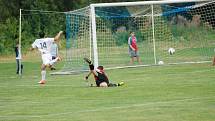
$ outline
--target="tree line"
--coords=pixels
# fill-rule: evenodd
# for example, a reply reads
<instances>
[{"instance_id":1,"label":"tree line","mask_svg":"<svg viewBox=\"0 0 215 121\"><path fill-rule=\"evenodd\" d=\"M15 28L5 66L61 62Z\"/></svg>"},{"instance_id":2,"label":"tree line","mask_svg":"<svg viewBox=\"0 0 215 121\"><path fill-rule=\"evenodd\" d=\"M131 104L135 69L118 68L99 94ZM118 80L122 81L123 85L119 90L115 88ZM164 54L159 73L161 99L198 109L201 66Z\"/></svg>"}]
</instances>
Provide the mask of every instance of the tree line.
<instances>
[{"instance_id":1,"label":"tree line","mask_svg":"<svg viewBox=\"0 0 215 121\"><path fill-rule=\"evenodd\" d=\"M63 11L61 12L69 11L81 8L87 6L92 3L111 2L127 2L136 1L134 0L0 0L0 50L0 55L5 54L9 54L13 53L13 48L18 40L19 26L19 11L20 9L29 10L34 10L53 11ZM24 39L26 40L22 40L22 45L24 45L28 46L30 43L28 39ZM35 26L34 22L30 23L23 23L30 27ZM24 36L27 36L28 36L26 31L26 35L24 32ZM42 22L46 20L41 20ZM51 28L49 29L53 29L55 28Z\"/></svg>"},{"instance_id":2,"label":"tree line","mask_svg":"<svg viewBox=\"0 0 215 121\"><path fill-rule=\"evenodd\" d=\"M29 10L33 10L54 11L59 11L63 12L75 10L89 5L93 3L122 2L128 2L137 1L135 0L0 0L0 51L0 55L5 54L9 54L13 53L15 44L18 40L19 34L19 11L20 9ZM22 30L23 33L22 33L25 38L22 42L22 46L30 46L31 41L28 40L33 38L27 33L32 33L37 34L34 32L38 29L35 28L37 27L35 22L33 21L22 21L23 26L25 26L25 31ZM58 31L57 28L51 28L51 26L47 27L49 28L46 27L46 29L53 30L52 33ZM41 19L36 19L43 23L47 22L47 19L43 19L46 18L44 17ZM45 27L41 26L44 24L40 24L40 29ZM22 19L25 19L24 15ZM56 23L57 22L53 22L53 24ZM42 15L37 15L40 16Z\"/></svg>"}]
</instances>

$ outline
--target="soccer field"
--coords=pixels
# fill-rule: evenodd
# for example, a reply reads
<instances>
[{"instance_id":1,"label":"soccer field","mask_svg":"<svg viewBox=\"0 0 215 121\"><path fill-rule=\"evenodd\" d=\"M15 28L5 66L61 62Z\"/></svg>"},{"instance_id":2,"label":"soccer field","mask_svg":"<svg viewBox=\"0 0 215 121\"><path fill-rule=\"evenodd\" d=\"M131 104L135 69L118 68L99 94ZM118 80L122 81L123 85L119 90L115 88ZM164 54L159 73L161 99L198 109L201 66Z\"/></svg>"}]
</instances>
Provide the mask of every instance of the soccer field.
<instances>
[{"instance_id":1,"label":"soccer field","mask_svg":"<svg viewBox=\"0 0 215 121\"><path fill-rule=\"evenodd\" d=\"M17 76L15 73L15 63L0 63L0 120L33 121L49 121L53 120L70 121L215 121L215 83L214 78L215 69L209 63L205 64L188 64L182 65L160 66L132 68L112 70L108 70L107 73L113 82L119 82L123 80L126 84L124 86L115 88L107 88L87 87L84 78L85 74L58 76L54 76L48 75L46 84L42 86L37 84L40 79L40 72L39 67L40 63L34 62L35 63L25 62L24 65L24 73L22 77ZM92 76L89 80L93 81Z\"/></svg>"}]
</instances>

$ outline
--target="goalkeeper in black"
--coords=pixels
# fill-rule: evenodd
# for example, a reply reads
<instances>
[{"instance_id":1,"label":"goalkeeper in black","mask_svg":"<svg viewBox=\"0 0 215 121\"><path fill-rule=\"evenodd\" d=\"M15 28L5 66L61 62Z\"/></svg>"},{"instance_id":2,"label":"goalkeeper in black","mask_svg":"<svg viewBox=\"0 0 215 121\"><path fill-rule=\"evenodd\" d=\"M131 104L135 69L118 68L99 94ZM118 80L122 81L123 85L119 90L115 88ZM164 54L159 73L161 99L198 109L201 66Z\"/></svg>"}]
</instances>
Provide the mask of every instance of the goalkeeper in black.
<instances>
[{"instance_id":1,"label":"goalkeeper in black","mask_svg":"<svg viewBox=\"0 0 215 121\"><path fill-rule=\"evenodd\" d=\"M103 66L99 66L95 69L94 70L94 66L92 62L92 61L87 58L84 58L84 59L89 65L90 70L89 74L85 77L86 79L87 80L90 75L93 74L96 84L97 87L115 87L124 85L124 82L121 82L117 84L110 83L108 78L104 71L104 67Z\"/></svg>"}]
</instances>

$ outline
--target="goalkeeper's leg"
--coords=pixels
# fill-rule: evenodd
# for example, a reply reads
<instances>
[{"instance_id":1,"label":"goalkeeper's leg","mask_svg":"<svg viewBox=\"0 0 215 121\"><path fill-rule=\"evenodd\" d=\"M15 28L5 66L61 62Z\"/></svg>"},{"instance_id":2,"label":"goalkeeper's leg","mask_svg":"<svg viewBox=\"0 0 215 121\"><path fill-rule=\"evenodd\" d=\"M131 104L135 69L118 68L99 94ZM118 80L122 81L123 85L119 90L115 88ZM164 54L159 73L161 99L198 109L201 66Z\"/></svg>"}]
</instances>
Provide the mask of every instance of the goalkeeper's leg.
<instances>
[{"instance_id":1,"label":"goalkeeper's leg","mask_svg":"<svg viewBox=\"0 0 215 121\"><path fill-rule=\"evenodd\" d=\"M83 58L90 66L92 63L92 61L88 58Z\"/></svg>"},{"instance_id":2,"label":"goalkeeper's leg","mask_svg":"<svg viewBox=\"0 0 215 121\"><path fill-rule=\"evenodd\" d=\"M108 87L115 87L124 85L124 82L121 82L117 84L111 83L108 84Z\"/></svg>"},{"instance_id":3,"label":"goalkeeper's leg","mask_svg":"<svg viewBox=\"0 0 215 121\"><path fill-rule=\"evenodd\" d=\"M91 60L87 58L84 58L84 59L89 65L90 70L94 70L94 66Z\"/></svg>"}]
</instances>

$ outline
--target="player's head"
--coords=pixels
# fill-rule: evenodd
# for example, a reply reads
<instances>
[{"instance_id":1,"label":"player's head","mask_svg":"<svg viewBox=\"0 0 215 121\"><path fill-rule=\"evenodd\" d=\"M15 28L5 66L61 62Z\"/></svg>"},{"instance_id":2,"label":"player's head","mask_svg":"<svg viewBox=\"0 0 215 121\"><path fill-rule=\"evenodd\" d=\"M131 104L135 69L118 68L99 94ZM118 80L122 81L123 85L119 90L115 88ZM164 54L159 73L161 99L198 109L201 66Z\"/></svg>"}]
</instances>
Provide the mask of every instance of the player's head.
<instances>
[{"instance_id":1,"label":"player's head","mask_svg":"<svg viewBox=\"0 0 215 121\"><path fill-rule=\"evenodd\" d=\"M132 31L130 31L130 35L133 36L136 34Z\"/></svg>"},{"instance_id":2,"label":"player's head","mask_svg":"<svg viewBox=\"0 0 215 121\"><path fill-rule=\"evenodd\" d=\"M39 36L40 38L44 38L45 36L45 34L42 30L40 33L39 31Z\"/></svg>"},{"instance_id":3,"label":"player's head","mask_svg":"<svg viewBox=\"0 0 215 121\"><path fill-rule=\"evenodd\" d=\"M104 67L102 66L98 66L96 70L96 72L100 73L104 73Z\"/></svg>"},{"instance_id":4,"label":"player's head","mask_svg":"<svg viewBox=\"0 0 215 121\"><path fill-rule=\"evenodd\" d=\"M14 37L16 39L18 39L19 37L16 33Z\"/></svg>"},{"instance_id":5,"label":"player's head","mask_svg":"<svg viewBox=\"0 0 215 121\"><path fill-rule=\"evenodd\" d=\"M16 46L19 46L19 41L16 41Z\"/></svg>"}]
</instances>

